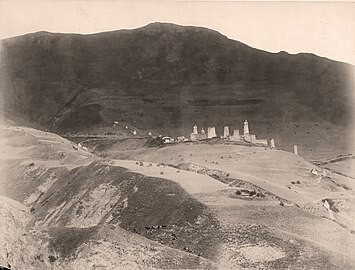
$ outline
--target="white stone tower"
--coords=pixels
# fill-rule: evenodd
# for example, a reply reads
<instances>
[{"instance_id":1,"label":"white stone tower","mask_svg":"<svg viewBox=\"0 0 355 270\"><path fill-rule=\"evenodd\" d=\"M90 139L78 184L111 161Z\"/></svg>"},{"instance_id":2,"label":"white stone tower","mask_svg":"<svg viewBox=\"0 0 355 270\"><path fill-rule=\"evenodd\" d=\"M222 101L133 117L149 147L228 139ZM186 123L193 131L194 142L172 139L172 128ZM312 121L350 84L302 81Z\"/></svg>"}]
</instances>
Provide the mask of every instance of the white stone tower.
<instances>
[{"instance_id":1,"label":"white stone tower","mask_svg":"<svg viewBox=\"0 0 355 270\"><path fill-rule=\"evenodd\" d=\"M226 126L224 128L224 138L226 138L230 136L229 132L229 128L230 127Z\"/></svg>"},{"instance_id":2,"label":"white stone tower","mask_svg":"<svg viewBox=\"0 0 355 270\"><path fill-rule=\"evenodd\" d=\"M270 139L270 144L271 148L275 148L275 142L273 138Z\"/></svg>"},{"instance_id":3,"label":"white stone tower","mask_svg":"<svg viewBox=\"0 0 355 270\"><path fill-rule=\"evenodd\" d=\"M246 119L244 122L244 135L249 135L249 129L248 122Z\"/></svg>"},{"instance_id":4,"label":"white stone tower","mask_svg":"<svg viewBox=\"0 0 355 270\"><path fill-rule=\"evenodd\" d=\"M293 149L293 153L296 155L298 155L298 146L296 145L294 145Z\"/></svg>"},{"instance_id":5,"label":"white stone tower","mask_svg":"<svg viewBox=\"0 0 355 270\"><path fill-rule=\"evenodd\" d=\"M208 138L212 138L217 137L215 129L215 127L208 127Z\"/></svg>"},{"instance_id":6,"label":"white stone tower","mask_svg":"<svg viewBox=\"0 0 355 270\"><path fill-rule=\"evenodd\" d=\"M193 134L197 135L198 133L198 129L197 125L194 125L193 128Z\"/></svg>"}]
</instances>

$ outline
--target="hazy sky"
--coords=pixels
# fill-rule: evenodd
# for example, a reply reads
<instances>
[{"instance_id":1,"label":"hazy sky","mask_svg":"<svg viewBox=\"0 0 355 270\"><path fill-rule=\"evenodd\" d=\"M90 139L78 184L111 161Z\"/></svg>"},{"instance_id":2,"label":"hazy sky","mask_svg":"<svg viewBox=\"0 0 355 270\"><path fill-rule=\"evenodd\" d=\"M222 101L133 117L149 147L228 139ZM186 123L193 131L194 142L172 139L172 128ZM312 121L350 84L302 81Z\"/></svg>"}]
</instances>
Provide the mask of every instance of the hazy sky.
<instances>
[{"instance_id":1,"label":"hazy sky","mask_svg":"<svg viewBox=\"0 0 355 270\"><path fill-rule=\"evenodd\" d=\"M192 25L208 27L218 31L232 39L238 40L254 47L273 52L278 52L284 50L290 53L310 52L333 59L355 64L355 3L290 2L286 3L274 2L191 1L62 1L0 1L0 39L4 38L42 30L54 32L92 33L120 29L128 29L140 27L152 22L170 22L185 25Z\"/></svg>"}]
</instances>

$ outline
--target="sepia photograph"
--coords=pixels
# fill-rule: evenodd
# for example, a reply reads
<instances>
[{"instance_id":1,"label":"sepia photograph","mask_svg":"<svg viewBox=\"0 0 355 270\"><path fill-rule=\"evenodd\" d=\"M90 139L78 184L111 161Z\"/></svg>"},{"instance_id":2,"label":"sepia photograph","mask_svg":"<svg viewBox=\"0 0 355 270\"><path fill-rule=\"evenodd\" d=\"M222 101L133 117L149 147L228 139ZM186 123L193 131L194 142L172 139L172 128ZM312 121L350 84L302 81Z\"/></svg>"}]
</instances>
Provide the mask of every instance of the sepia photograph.
<instances>
[{"instance_id":1,"label":"sepia photograph","mask_svg":"<svg viewBox=\"0 0 355 270\"><path fill-rule=\"evenodd\" d=\"M355 2L321 1L186 1L40 0L19 1L0 0L0 270L128 270L142 269L285 270L349 270L355 268Z\"/></svg>"}]
</instances>

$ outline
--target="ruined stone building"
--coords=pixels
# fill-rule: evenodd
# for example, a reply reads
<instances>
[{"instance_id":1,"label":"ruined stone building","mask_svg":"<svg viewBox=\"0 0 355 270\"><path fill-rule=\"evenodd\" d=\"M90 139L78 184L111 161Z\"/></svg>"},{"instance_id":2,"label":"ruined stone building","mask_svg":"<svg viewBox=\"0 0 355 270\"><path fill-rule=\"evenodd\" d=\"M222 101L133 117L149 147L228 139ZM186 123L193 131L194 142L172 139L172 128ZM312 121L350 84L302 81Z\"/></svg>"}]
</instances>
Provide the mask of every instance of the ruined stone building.
<instances>
[{"instance_id":1,"label":"ruined stone building","mask_svg":"<svg viewBox=\"0 0 355 270\"><path fill-rule=\"evenodd\" d=\"M229 128L230 127L226 126L224 128L224 133L223 137L225 138L229 138L230 136L229 132Z\"/></svg>"},{"instance_id":2,"label":"ruined stone building","mask_svg":"<svg viewBox=\"0 0 355 270\"><path fill-rule=\"evenodd\" d=\"M198 129L197 125L194 125L193 130L193 134L198 135Z\"/></svg>"},{"instance_id":3,"label":"ruined stone building","mask_svg":"<svg viewBox=\"0 0 355 270\"><path fill-rule=\"evenodd\" d=\"M199 136L197 127L195 124L193 127L193 131L190 135L191 142L192 141L197 141L199 140Z\"/></svg>"},{"instance_id":4,"label":"ruined stone building","mask_svg":"<svg viewBox=\"0 0 355 270\"><path fill-rule=\"evenodd\" d=\"M180 143L185 141L186 140L185 136L178 136L176 141Z\"/></svg>"},{"instance_id":5,"label":"ruined stone building","mask_svg":"<svg viewBox=\"0 0 355 270\"><path fill-rule=\"evenodd\" d=\"M201 134L199 136L200 140L202 140L207 139L207 135L204 129L202 127L201 132Z\"/></svg>"},{"instance_id":6,"label":"ruined stone building","mask_svg":"<svg viewBox=\"0 0 355 270\"><path fill-rule=\"evenodd\" d=\"M201 132L201 134L198 133L198 128L196 124L193 128L193 132L190 135L191 142L192 141L196 141L200 140L207 139L207 135L204 129L202 127Z\"/></svg>"},{"instance_id":7,"label":"ruined stone building","mask_svg":"<svg viewBox=\"0 0 355 270\"><path fill-rule=\"evenodd\" d=\"M229 139L233 141L240 141L241 139L240 134L238 129L235 129L233 132L233 133L232 137L231 135Z\"/></svg>"},{"instance_id":8,"label":"ruined stone building","mask_svg":"<svg viewBox=\"0 0 355 270\"><path fill-rule=\"evenodd\" d=\"M216 132L215 127L208 127L208 136L206 137L211 138L213 138L217 137L217 136Z\"/></svg>"},{"instance_id":9,"label":"ruined stone building","mask_svg":"<svg viewBox=\"0 0 355 270\"><path fill-rule=\"evenodd\" d=\"M242 134L246 135L249 135L249 125L247 120L245 120L244 123L244 133Z\"/></svg>"},{"instance_id":10,"label":"ruined stone building","mask_svg":"<svg viewBox=\"0 0 355 270\"><path fill-rule=\"evenodd\" d=\"M223 136L220 137L226 139L224 140L237 141L241 141L243 140L251 143L258 144L265 146L269 145L266 139L258 139L257 140L256 135L250 133L249 123L246 119L244 122L243 134L241 135L238 129L234 130L232 136L230 133L229 128L228 126L224 126L223 132ZM201 133L199 134L197 125L194 125L193 128L192 132L190 136L191 141L195 141L213 138L217 137L216 130L217 129L213 126L214 127L208 127L207 131L207 135L203 128L201 129ZM275 146L274 139L271 139L271 147L275 149Z\"/></svg>"},{"instance_id":11,"label":"ruined stone building","mask_svg":"<svg viewBox=\"0 0 355 270\"><path fill-rule=\"evenodd\" d=\"M251 134L249 129L249 125L247 120L245 120L244 123L244 133L242 137L244 140L255 144L259 144L267 146L268 144L267 140L265 139L256 139L256 135Z\"/></svg>"}]
</instances>

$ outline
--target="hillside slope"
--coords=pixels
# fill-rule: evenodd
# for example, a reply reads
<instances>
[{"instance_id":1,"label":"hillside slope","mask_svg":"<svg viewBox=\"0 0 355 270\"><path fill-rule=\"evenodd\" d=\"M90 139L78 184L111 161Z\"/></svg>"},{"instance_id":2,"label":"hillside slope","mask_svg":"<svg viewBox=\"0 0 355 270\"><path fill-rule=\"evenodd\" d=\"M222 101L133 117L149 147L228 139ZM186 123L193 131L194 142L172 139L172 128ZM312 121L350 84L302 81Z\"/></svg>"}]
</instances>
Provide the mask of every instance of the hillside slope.
<instances>
[{"instance_id":1,"label":"hillside slope","mask_svg":"<svg viewBox=\"0 0 355 270\"><path fill-rule=\"evenodd\" d=\"M0 214L6 218L7 223L1 225L0 237L9 243L0 250L1 259L17 268L25 264L42 269L96 269L100 267L107 269L213 269L217 267L221 269L351 269L355 265L350 255L355 248L355 235L343 220L352 215L354 185L333 175L321 179L320 183L308 173L312 166L303 159L285 152L245 146L227 147L233 156L220 158L221 153L228 154L224 145L181 145L163 148L147 156L131 157L147 161L103 159L97 157L55 134L24 127L8 126L0 127L1 142L0 195L8 197L0 206ZM330 219L327 211L320 201L326 197L331 203L335 220ZM234 163L239 167L238 157L249 163L241 170L235 169ZM237 192L245 190L257 192L248 197L239 196ZM168 159L175 167L154 163ZM257 165L263 160L269 160L263 168ZM281 159L280 168L275 168L276 161ZM300 179L300 183L293 184L288 181ZM311 190L317 197L306 196ZM27 245L31 245L31 252L26 250Z\"/></svg>"},{"instance_id":2,"label":"hillside slope","mask_svg":"<svg viewBox=\"0 0 355 270\"><path fill-rule=\"evenodd\" d=\"M145 176L118 166L110 166L110 162L98 158L57 135L23 127L4 126L0 128L1 141L0 213L6 223L2 224L0 239L7 243L0 251L0 266L12 265L16 269L28 264L29 269L96 269L100 267L107 269L156 269L169 268L214 269L214 263L209 260L216 256L218 242L216 221L212 213L177 184L162 178ZM15 207L10 208L7 202L11 202ZM194 224L199 217L203 222ZM186 251L187 245L193 252ZM203 253L203 257L198 254Z\"/></svg>"},{"instance_id":3,"label":"hillside slope","mask_svg":"<svg viewBox=\"0 0 355 270\"><path fill-rule=\"evenodd\" d=\"M219 33L205 28L185 27L171 24L156 23L132 30L122 30L91 35L59 34L40 32L1 41L1 65L0 76L1 106L7 116L36 124L58 133L100 134L110 132L120 136L124 135L123 127L127 125L146 135L148 131L170 135L188 135L193 124L206 127L215 124L219 133L225 125L241 129L242 121L248 118L253 133L265 138L274 137L279 145L286 150L293 143L301 144L300 151L307 151L324 148L326 153L336 150L341 153L347 153L353 135L354 95L354 66L309 54L290 55L285 52L274 54L255 49L237 41L231 40ZM111 127L114 121L120 122L116 128Z\"/></svg>"}]
</instances>

